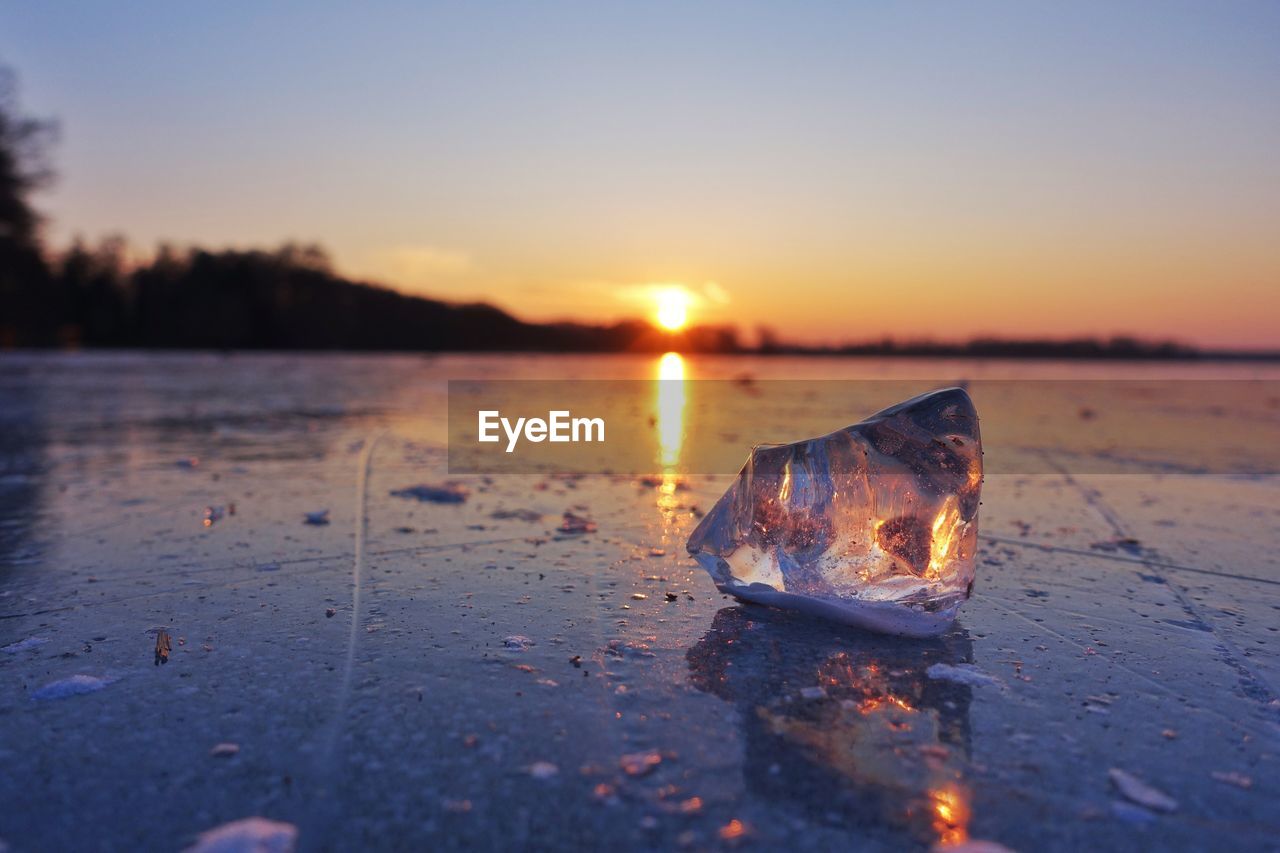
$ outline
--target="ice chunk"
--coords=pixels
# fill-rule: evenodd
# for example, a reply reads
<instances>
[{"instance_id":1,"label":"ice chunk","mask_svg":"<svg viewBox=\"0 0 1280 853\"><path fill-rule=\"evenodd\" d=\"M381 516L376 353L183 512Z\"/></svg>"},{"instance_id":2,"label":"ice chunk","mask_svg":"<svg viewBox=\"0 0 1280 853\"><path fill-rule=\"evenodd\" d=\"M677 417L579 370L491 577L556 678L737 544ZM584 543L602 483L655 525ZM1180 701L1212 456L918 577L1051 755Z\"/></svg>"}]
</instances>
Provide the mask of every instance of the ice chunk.
<instances>
[{"instance_id":1,"label":"ice chunk","mask_svg":"<svg viewBox=\"0 0 1280 853\"><path fill-rule=\"evenodd\" d=\"M957 387L919 396L882 411L864 421L825 436L785 445L755 447L736 481L696 528L686 546L722 591L748 601L801 610L873 630L906 636L933 636L945 631L972 590L982 472L982 453L977 414L968 393Z\"/></svg>"},{"instance_id":2,"label":"ice chunk","mask_svg":"<svg viewBox=\"0 0 1280 853\"><path fill-rule=\"evenodd\" d=\"M530 765L528 769L531 776L536 779L546 781L554 778L559 772L559 768L555 764L545 761L538 761Z\"/></svg>"}]
</instances>

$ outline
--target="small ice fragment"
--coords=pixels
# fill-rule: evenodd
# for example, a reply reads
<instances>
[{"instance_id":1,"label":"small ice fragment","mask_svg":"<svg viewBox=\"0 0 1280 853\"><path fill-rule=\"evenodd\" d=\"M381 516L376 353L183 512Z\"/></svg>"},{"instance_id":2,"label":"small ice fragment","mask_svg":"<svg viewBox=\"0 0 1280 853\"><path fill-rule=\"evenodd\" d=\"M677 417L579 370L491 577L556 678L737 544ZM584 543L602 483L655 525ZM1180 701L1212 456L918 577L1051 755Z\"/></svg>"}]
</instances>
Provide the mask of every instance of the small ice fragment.
<instances>
[{"instance_id":1,"label":"small ice fragment","mask_svg":"<svg viewBox=\"0 0 1280 853\"><path fill-rule=\"evenodd\" d=\"M950 681L971 686L1000 686L1002 683L999 678L985 672L972 664L964 663L957 664L935 663L926 670L926 674L930 679Z\"/></svg>"},{"instance_id":2,"label":"small ice fragment","mask_svg":"<svg viewBox=\"0 0 1280 853\"><path fill-rule=\"evenodd\" d=\"M212 747L209 754L213 757L231 757L236 755L240 750L239 744L230 742L221 742Z\"/></svg>"},{"instance_id":3,"label":"small ice fragment","mask_svg":"<svg viewBox=\"0 0 1280 853\"><path fill-rule=\"evenodd\" d=\"M1119 792L1128 800L1151 810L1163 812L1173 812L1178 808L1178 802L1163 792L1151 786L1129 773L1119 768L1111 768L1109 772L1109 778Z\"/></svg>"},{"instance_id":4,"label":"small ice fragment","mask_svg":"<svg viewBox=\"0 0 1280 853\"><path fill-rule=\"evenodd\" d=\"M32 698L36 700L53 700L98 691L110 684L112 680L89 675L79 674L54 681L33 692Z\"/></svg>"},{"instance_id":5,"label":"small ice fragment","mask_svg":"<svg viewBox=\"0 0 1280 853\"><path fill-rule=\"evenodd\" d=\"M678 805L678 810L683 814L697 814L703 809L703 802L701 798L697 796L693 796L683 800Z\"/></svg>"},{"instance_id":6,"label":"small ice fragment","mask_svg":"<svg viewBox=\"0 0 1280 853\"><path fill-rule=\"evenodd\" d=\"M1246 790L1252 787L1253 781L1251 777L1234 771L1212 771L1210 774L1213 779L1220 782L1233 785Z\"/></svg>"},{"instance_id":7,"label":"small ice fragment","mask_svg":"<svg viewBox=\"0 0 1280 853\"><path fill-rule=\"evenodd\" d=\"M545 761L538 761L529 766L528 771L531 776L536 779L545 781L553 778L559 773L559 769L555 764Z\"/></svg>"},{"instance_id":8,"label":"small ice fragment","mask_svg":"<svg viewBox=\"0 0 1280 853\"><path fill-rule=\"evenodd\" d=\"M1091 543L1090 548L1103 551L1111 552L1122 551L1135 556L1143 556L1143 547L1141 541L1131 537L1114 537L1110 539Z\"/></svg>"},{"instance_id":9,"label":"small ice fragment","mask_svg":"<svg viewBox=\"0 0 1280 853\"><path fill-rule=\"evenodd\" d=\"M1111 813L1117 818L1133 824L1146 824L1154 821L1158 818L1153 812L1124 800L1111 800Z\"/></svg>"},{"instance_id":10,"label":"small ice fragment","mask_svg":"<svg viewBox=\"0 0 1280 853\"><path fill-rule=\"evenodd\" d=\"M329 509L324 509L317 511L305 513L304 522L305 524L318 526L329 525Z\"/></svg>"},{"instance_id":11,"label":"small ice fragment","mask_svg":"<svg viewBox=\"0 0 1280 853\"><path fill-rule=\"evenodd\" d=\"M570 511L564 511L562 522L558 529L561 533L572 534L578 534L591 533L597 531L597 526L595 522L587 517L578 515Z\"/></svg>"},{"instance_id":12,"label":"small ice fragment","mask_svg":"<svg viewBox=\"0 0 1280 853\"><path fill-rule=\"evenodd\" d=\"M536 644L532 639L522 635L513 635L504 638L503 644L506 649L523 651Z\"/></svg>"},{"instance_id":13,"label":"small ice fragment","mask_svg":"<svg viewBox=\"0 0 1280 853\"><path fill-rule=\"evenodd\" d=\"M465 502L469 495L469 490L466 485L458 481L448 481L438 485L424 484L409 487L391 492L392 496L435 503L459 504Z\"/></svg>"},{"instance_id":14,"label":"small ice fragment","mask_svg":"<svg viewBox=\"0 0 1280 853\"><path fill-rule=\"evenodd\" d=\"M516 509L512 510L498 510L491 513L490 517L499 520L509 520L513 519L531 523L539 522L543 517L541 513L527 509Z\"/></svg>"},{"instance_id":15,"label":"small ice fragment","mask_svg":"<svg viewBox=\"0 0 1280 853\"><path fill-rule=\"evenodd\" d=\"M641 753L625 754L620 758L620 767L628 776L637 777L645 776L654 771L662 760L661 754L655 751Z\"/></svg>"},{"instance_id":16,"label":"small ice fragment","mask_svg":"<svg viewBox=\"0 0 1280 853\"><path fill-rule=\"evenodd\" d=\"M167 664L172 649L170 636L167 631L161 630L157 633L154 654L154 665L158 666L162 664Z\"/></svg>"},{"instance_id":17,"label":"small ice fragment","mask_svg":"<svg viewBox=\"0 0 1280 853\"><path fill-rule=\"evenodd\" d=\"M295 848L298 832L297 828L292 824L259 817L251 817L228 823L202 833L197 838L196 843L187 849L184 853L291 853Z\"/></svg>"},{"instance_id":18,"label":"small ice fragment","mask_svg":"<svg viewBox=\"0 0 1280 853\"><path fill-rule=\"evenodd\" d=\"M15 642L0 648L0 651L10 654L16 654L20 652L36 648L50 641L47 638L35 636L23 640Z\"/></svg>"}]
</instances>

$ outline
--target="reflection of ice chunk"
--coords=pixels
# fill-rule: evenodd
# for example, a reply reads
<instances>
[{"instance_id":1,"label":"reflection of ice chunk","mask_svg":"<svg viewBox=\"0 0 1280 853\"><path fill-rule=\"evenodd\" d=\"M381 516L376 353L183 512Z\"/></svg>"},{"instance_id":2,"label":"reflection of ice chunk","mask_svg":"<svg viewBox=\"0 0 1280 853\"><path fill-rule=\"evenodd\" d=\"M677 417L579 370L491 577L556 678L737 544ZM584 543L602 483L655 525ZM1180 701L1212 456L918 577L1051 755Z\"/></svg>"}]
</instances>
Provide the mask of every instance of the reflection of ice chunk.
<instances>
[{"instance_id":1,"label":"reflection of ice chunk","mask_svg":"<svg viewBox=\"0 0 1280 853\"><path fill-rule=\"evenodd\" d=\"M111 683L111 679L106 679L88 675L79 674L52 682L33 692L32 697L38 700L53 700L98 691Z\"/></svg>"},{"instance_id":2,"label":"reflection of ice chunk","mask_svg":"<svg viewBox=\"0 0 1280 853\"><path fill-rule=\"evenodd\" d=\"M910 636L933 636L945 630L972 589L982 471L982 451L976 411L967 393L955 387L917 397L883 411L862 422L829 435L792 444L756 447L733 485L696 528L687 546L723 591L745 600L802 610L879 631Z\"/></svg>"}]
</instances>

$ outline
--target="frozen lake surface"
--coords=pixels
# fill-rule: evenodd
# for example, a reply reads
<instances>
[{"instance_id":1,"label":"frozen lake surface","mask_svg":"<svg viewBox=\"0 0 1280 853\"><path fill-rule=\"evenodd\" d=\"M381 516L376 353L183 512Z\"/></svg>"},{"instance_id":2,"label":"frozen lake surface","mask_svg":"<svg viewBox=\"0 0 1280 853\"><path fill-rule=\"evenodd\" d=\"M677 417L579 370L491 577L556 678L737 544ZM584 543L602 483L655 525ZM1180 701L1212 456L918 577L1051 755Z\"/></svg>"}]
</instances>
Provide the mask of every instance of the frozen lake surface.
<instances>
[{"instance_id":1,"label":"frozen lake surface","mask_svg":"<svg viewBox=\"0 0 1280 853\"><path fill-rule=\"evenodd\" d=\"M446 480L446 378L656 378L655 357L230 356L120 354L0 355L0 850L177 850L225 822L256 816L296 825L301 849L907 849L985 839L1019 850L1273 850L1280 833L1280 482L1269 465L1280 440L1280 369L1247 365L1092 365L685 357L682 376L745 380L722 416L740 425L743 458L764 412L790 411L789 428L831 431L897 400L795 402L750 379L891 378L929 388L962 380L1021 378L998 403L976 398L989 453L1015 460L984 485L977 584L954 629L937 641L892 640L723 597L682 548L692 528L729 483L729 477L465 475L466 501L440 504L391 493ZM1122 411L1160 418L1160 434L1098 439ZM597 531L569 537L556 531L566 510L595 521ZM168 664L154 663L159 631L172 638ZM655 460L672 450L654 422ZM1134 394L1119 378L1151 383Z\"/></svg>"}]
</instances>

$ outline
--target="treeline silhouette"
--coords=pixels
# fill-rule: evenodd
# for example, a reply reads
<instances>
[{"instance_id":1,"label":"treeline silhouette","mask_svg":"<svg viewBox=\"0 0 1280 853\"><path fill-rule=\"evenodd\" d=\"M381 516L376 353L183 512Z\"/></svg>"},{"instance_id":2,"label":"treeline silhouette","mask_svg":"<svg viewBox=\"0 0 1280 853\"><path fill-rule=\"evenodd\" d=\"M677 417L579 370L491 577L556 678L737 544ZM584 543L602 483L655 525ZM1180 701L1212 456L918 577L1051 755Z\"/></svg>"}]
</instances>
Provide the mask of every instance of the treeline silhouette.
<instances>
[{"instance_id":1,"label":"treeline silhouette","mask_svg":"<svg viewBox=\"0 0 1280 853\"><path fill-rule=\"evenodd\" d=\"M758 347L744 347L732 327L696 327L672 334L637 319L609 325L527 323L485 303L457 304L406 295L371 284L350 281L336 274L326 253L319 246L287 244L273 251L178 249L162 246L150 261L130 265L127 243L117 236L91 248L80 242L43 266L44 285L35 303L24 306L27 316L39 316L43 322L2 332L6 343L33 346L75 346L197 349L620 352L680 350L686 352L856 356L1105 359L1258 358L1258 353L1208 353L1174 342L1148 342L1128 337L1045 340L976 339L965 343L884 340L834 346L810 346L784 342L762 329Z\"/></svg>"},{"instance_id":2,"label":"treeline silhouette","mask_svg":"<svg viewBox=\"0 0 1280 853\"><path fill-rule=\"evenodd\" d=\"M760 350L772 354L825 354L859 356L1005 358L1030 359L1191 359L1205 357L1257 357L1258 353L1211 353L1173 341L1145 341L1124 335L1107 339L1081 338L1060 340L980 338L961 343L925 341L898 341L887 339L872 342L817 348L800 346L774 345Z\"/></svg>"},{"instance_id":3,"label":"treeline silhouette","mask_svg":"<svg viewBox=\"0 0 1280 853\"><path fill-rule=\"evenodd\" d=\"M499 309L483 303L456 304L405 295L384 288L345 279L334 272L327 256L320 247L289 244L272 251L161 248L150 261L130 266L124 241L115 237L92 249L78 243L50 264L49 286L39 306L28 306L28 313L43 312L43 326L17 332L19 344L36 345L225 349L476 351L565 351L606 352L671 348L671 339L641 320L601 326L568 323L538 324L524 322ZM680 343L691 351L732 351L738 348L732 329L701 328L680 335Z\"/></svg>"},{"instance_id":4,"label":"treeline silhouette","mask_svg":"<svg viewBox=\"0 0 1280 853\"><path fill-rule=\"evenodd\" d=\"M1165 359L1207 357L1260 357L1255 353L1206 353L1173 343L1146 343L1132 339L1052 341L977 340L964 344L875 342L822 348L782 342L763 329L758 347L743 347L733 327L698 327L671 334L638 319L609 325L526 323L487 303L457 304L411 296L337 275L321 247L289 244L271 251L161 247L151 258L138 263L121 237L109 238L92 247L78 241L63 253L50 253L40 244L40 219L30 203L31 194L52 180L46 152L57 131L55 124L22 116L18 109L14 74L0 66L0 347L109 347L198 349L619 352L679 350L689 352L872 356Z\"/></svg>"}]
</instances>

